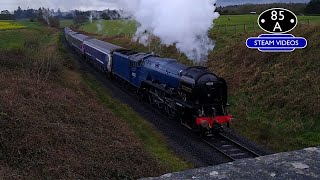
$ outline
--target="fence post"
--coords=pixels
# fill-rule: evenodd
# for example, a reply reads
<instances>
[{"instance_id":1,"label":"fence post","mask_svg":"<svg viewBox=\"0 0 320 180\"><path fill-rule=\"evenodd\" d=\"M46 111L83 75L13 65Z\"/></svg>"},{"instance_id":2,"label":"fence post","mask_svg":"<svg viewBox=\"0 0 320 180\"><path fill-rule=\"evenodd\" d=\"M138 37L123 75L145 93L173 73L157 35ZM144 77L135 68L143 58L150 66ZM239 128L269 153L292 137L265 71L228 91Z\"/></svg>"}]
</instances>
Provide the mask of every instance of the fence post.
<instances>
[{"instance_id":1,"label":"fence post","mask_svg":"<svg viewBox=\"0 0 320 180\"><path fill-rule=\"evenodd\" d=\"M235 30L235 33L237 33L237 25L234 25L235 29L234 27Z\"/></svg>"},{"instance_id":2,"label":"fence post","mask_svg":"<svg viewBox=\"0 0 320 180\"><path fill-rule=\"evenodd\" d=\"M247 32L246 29L246 24L244 24L244 32L246 33Z\"/></svg>"}]
</instances>

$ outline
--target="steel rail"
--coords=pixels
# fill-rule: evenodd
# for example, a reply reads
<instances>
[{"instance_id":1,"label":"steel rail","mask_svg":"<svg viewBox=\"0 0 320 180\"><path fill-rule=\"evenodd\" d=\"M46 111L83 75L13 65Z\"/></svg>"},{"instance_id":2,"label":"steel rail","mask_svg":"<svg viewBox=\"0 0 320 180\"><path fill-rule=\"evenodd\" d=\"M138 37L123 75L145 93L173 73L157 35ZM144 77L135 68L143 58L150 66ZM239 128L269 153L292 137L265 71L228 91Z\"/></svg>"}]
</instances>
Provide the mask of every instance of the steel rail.
<instances>
[{"instance_id":1,"label":"steel rail","mask_svg":"<svg viewBox=\"0 0 320 180\"><path fill-rule=\"evenodd\" d=\"M203 141L207 144L215 149L228 158L232 160L230 161L235 161L236 159L231 156L219 148L208 141L202 138L201 137L202 141Z\"/></svg>"},{"instance_id":2,"label":"steel rail","mask_svg":"<svg viewBox=\"0 0 320 180\"><path fill-rule=\"evenodd\" d=\"M230 142L231 142L244 149L248 152L249 152L255 156L256 157L260 157L261 155L248 148L243 145L241 145L241 144L226 136L222 134L219 135L224 138L225 139L226 139Z\"/></svg>"},{"instance_id":3,"label":"steel rail","mask_svg":"<svg viewBox=\"0 0 320 180\"><path fill-rule=\"evenodd\" d=\"M235 148L237 148L234 150L237 150L244 155L250 156L247 158L254 157L260 157L261 155L248 148L232 139L222 134L217 135L218 138L216 139L218 142L215 143L219 143L224 144L221 142L225 141L226 142ZM214 140L215 139L209 139L201 138L201 140L219 152L232 161L234 161L242 158L237 158L233 156L231 155L233 154L228 153L228 150L224 150L220 147L216 145L215 144L214 142L210 142L210 140ZM219 138L221 138L221 139L217 139ZM230 150L229 151L230 153Z\"/></svg>"}]
</instances>

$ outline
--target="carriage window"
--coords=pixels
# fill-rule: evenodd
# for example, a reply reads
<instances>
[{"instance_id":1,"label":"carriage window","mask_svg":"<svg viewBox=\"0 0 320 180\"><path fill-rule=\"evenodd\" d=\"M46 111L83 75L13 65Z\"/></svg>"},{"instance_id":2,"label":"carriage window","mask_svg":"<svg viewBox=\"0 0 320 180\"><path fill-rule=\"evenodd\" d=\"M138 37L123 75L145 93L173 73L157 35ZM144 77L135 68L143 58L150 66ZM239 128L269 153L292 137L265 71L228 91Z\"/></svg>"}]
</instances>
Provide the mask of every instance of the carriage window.
<instances>
[{"instance_id":1,"label":"carriage window","mask_svg":"<svg viewBox=\"0 0 320 180\"><path fill-rule=\"evenodd\" d=\"M137 63L132 61L130 61L130 67L132 68L136 68L137 67Z\"/></svg>"},{"instance_id":2,"label":"carriage window","mask_svg":"<svg viewBox=\"0 0 320 180\"><path fill-rule=\"evenodd\" d=\"M141 67L143 65L144 61L145 60L142 60L138 62L138 67Z\"/></svg>"},{"instance_id":3,"label":"carriage window","mask_svg":"<svg viewBox=\"0 0 320 180\"><path fill-rule=\"evenodd\" d=\"M141 67L143 65L144 61L143 60L141 61L136 62L134 61L130 61L130 67L134 68Z\"/></svg>"}]
</instances>

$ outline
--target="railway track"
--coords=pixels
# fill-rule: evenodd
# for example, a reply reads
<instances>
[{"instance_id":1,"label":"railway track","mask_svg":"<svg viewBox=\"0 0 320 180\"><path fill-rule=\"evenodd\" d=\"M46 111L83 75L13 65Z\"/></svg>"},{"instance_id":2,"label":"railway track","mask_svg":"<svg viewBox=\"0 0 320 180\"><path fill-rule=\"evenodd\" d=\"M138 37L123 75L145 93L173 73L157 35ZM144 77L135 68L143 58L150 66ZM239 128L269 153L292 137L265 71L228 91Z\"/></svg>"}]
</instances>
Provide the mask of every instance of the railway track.
<instances>
[{"instance_id":1,"label":"railway track","mask_svg":"<svg viewBox=\"0 0 320 180\"><path fill-rule=\"evenodd\" d=\"M133 92L128 90L124 88L120 85L114 82L109 79L105 78L105 74L99 72L91 65L83 61L80 56L73 52L75 58L78 60L81 72L85 74L89 74L93 76L107 89L111 92L112 97L129 106L135 111L155 126L164 136L168 137L168 146L187 160L193 163L197 167L211 166L228 162L232 161L226 157L219 155L222 153L212 153L212 148L207 144L202 142L198 135L194 136L194 134L184 128L178 128L180 123L176 122L168 121L162 121L167 118L163 113L142 101L138 102L139 100ZM259 147L250 145L248 146L259 149ZM66 47L71 51L70 47L66 43ZM261 153L265 151L261 149Z\"/></svg>"},{"instance_id":2,"label":"railway track","mask_svg":"<svg viewBox=\"0 0 320 180\"><path fill-rule=\"evenodd\" d=\"M232 161L234 161L238 159L251 158L253 158L261 156L261 155L253 151L241 144L223 134L219 134L219 135L211 137L202 138L203 141L207 144L212 147L216 150Z\"/></svg>"}]
</instances>

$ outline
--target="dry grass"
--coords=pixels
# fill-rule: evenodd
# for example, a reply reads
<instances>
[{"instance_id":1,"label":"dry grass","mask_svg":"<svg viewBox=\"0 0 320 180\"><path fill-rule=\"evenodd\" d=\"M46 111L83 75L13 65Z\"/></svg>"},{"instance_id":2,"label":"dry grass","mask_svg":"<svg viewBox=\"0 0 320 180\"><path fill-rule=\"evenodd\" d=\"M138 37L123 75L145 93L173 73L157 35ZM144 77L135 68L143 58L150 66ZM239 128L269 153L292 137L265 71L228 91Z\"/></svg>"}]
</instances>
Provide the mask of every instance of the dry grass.
<instances>
[{"instance_id":1,"label":"dry grass","mask_svg":"<svg viewBox=\"0 0 320 180\"><path fill-rule=\"evenodd\" d=\"M80 74L75 71L74 64L70 63L70 56L65 55L65 50L57 48L58 32L52 31L49 35L54 37L55 41L43 41L47 36L38 41L25 40L21 47L14 50L0 50L0 177L9 179L16 178L41 179L51 178L56 179L128 179L151 176L155 176L165 173L166 169L155 160L144 148L142 144L128 125L113 114L97 99L95 94L82 83Z\"/></svg>"},{"instance_id":2,"label":"dry grass","mask_svg":"<svg viewBox=\"0 0 320 180\"><path fill-rule=\"evenodd\" d=\"M103 107L95 97L87 92L80 90L76 93L72 90L56 85L49 83L39 82L35 79L31 79L27 77L21 77L20 73L14 74L11 72L1 72L0 76L1 82L0 93L2 94L0 98L1 106L1 136L2 162L22 171L20 175L32 177L75 178L88 178L141 177L155 175L161 169L153 159L149 157L128 127L125 123L120 121Z\"/></svg>"}]
</instances>

